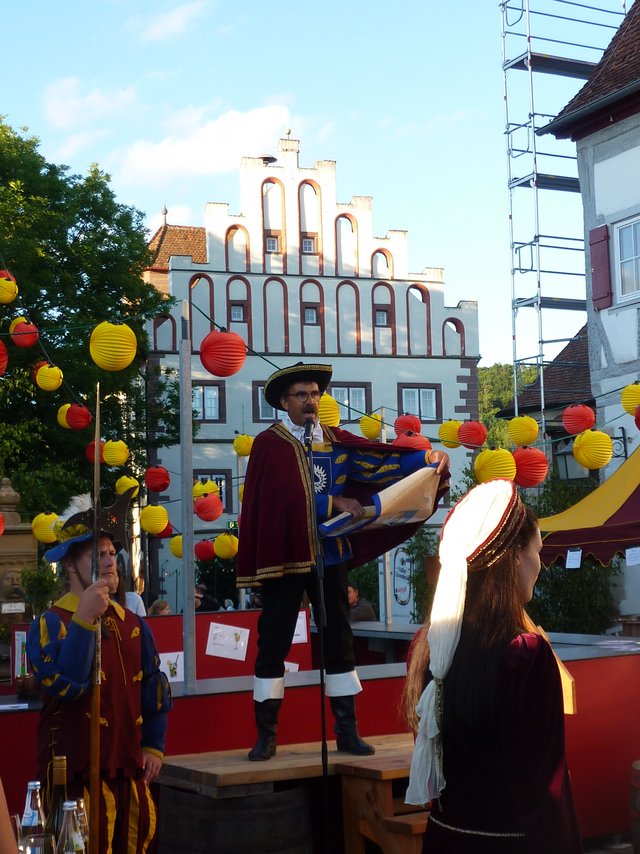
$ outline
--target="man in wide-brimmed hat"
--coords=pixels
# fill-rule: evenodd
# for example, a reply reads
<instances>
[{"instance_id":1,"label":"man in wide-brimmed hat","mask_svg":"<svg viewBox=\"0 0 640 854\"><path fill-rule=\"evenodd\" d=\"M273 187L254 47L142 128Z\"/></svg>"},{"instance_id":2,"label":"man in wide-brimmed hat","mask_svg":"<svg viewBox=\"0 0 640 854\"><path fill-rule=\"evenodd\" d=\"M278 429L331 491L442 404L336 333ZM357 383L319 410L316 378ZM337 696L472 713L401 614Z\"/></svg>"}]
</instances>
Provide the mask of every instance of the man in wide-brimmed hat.
<instances>
[{"instance_id":1,"label":"man in wide-brimmed hat","mask_svg":"<svg viewBox=\"0 0 640 854\"><path fill-rule=\"evenodd\" d=\"M237 564L237 585L244 588L261 584L262 610L258 625L259 638L254 681L254 705L258 739L248 758L255 761L267 760L275 753L277 720L284 693L284 661L292 641L302 597L306 590L317 614L316 540L312 522L322 522L343 511L358 519L364 515L363 503L376 491L430 463L444 474L449 463L446 453L418 451L374 443L340 429L320 425L318 418L319 399L329 386L332 374L331 365L299 363L272 373L263 389L267 403L283 412L282 421L265 430L254 441L246 473ZM411 537L418 525L402 525L325 539L323 545L326 624L325 637L326 689L336 721L337 749L365 756L375 750L359 737L355 714L355 695L362 690L355 668L347 589L347 570L361 565ZM305 451L305 440L313 443L313 483Z\"/></svg>"},{"instance_id":2,"label":"man in wide-brimmed hat","mask_svg":"<svg viewBox=\"0 0 640 854\"><path fill-rule=\"evenodd\" d=\"M168 710L172 704L167 680L159 669L159 660L152 634L142 619L110 598L118 591L117 548L125 543L125 519L130 492L102 511L96 532L88 495L73 502L74 513L58 530L59 542L44 554L48 561L63 565L70 589L30 626L26 650L43 693L43 707L38 730L38 777L50 785L53 756L63 755L67 757L68 797L88 797L90 726L90 714L97 627L101 624L100 759L101 794L98 850L118 852L144 851L157 827L156 812L148 784L158 775L162 764ZM97 580L93 582L94 542L97 537Z\"/></svg>"}]
</instances>

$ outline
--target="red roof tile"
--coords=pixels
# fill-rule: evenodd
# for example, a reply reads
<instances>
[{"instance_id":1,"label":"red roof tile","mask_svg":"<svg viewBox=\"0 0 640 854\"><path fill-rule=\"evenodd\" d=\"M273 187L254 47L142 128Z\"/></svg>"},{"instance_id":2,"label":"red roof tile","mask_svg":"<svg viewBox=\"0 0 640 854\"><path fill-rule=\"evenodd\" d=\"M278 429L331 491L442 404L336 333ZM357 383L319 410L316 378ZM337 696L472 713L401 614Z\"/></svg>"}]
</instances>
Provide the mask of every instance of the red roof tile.
<instances>
[{"instance_id":1,"label":"red roof tile","mask_svg":"<svg viewBox=\"0 0 640 854\"><path fill-rule=\"evenodd\" d=\"M203 227L163 225L156 232L150 240L149 247L153 254L152 269L168 269L170 256L184 256L191 257L194 263L207 263L206 242L206 233Z\"/></svg>"}]
</instances>

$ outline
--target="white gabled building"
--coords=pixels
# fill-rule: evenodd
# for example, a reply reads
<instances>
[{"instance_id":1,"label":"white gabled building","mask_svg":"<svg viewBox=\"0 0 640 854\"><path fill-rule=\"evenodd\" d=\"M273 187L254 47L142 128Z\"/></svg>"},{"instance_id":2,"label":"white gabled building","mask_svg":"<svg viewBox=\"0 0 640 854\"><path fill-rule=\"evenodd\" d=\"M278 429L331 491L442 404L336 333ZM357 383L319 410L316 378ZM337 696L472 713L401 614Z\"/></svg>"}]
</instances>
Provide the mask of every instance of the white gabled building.
<instances>
[{"instance_id":1,"label":"white gabled building","mask_svg":"<svg viewBox=\"0 0 640 854\"><path fill-rule=\"evenodd\" d=\"M342 423L356 422L350 429L359 434L358 418L383 407L389 441L394 438L393 423L399 412L419 414L425 435L436 440L442 419L477 417L478 316L476 302L463 301L453 308L445 305L443 269L427 267L420 275L408 272L407 231L393 230L381 238L374 235L371 197L359 196L344 204L336 200L336 162L319 160L311 169L299 166L299 140L280 139L277 157L242 158L240 173L240 214L231 214L226 203L207 203L204 228L163 225L150 241L155 259L146 279L188 306L193 354L192 373L194 405L199 413L200 429L193 443L193 469L189 478L211 477L221 483L226 514L210 526L194 518L196 540L216 535L239 515L238 488L243 472L231 445L237 432L256 435L278 417L261 396L263 384L273 370L303 360L331 363L334 369L330 393L341 403ZM245 365L236 375L223 379L206 372L197 356L201 340L217 326L239 333L250 348ZM157 319L150 331L154 359L177 370L180 339L180 304L169 317ZM174 473L168 499L170 520L180 527L180 448L163 449L158 461ZM153 560L156 572L172 572L179 567L164 540ZM453 452L453 482L469 462L469 454L462 449Z\"/></svg>"}]
</instances>

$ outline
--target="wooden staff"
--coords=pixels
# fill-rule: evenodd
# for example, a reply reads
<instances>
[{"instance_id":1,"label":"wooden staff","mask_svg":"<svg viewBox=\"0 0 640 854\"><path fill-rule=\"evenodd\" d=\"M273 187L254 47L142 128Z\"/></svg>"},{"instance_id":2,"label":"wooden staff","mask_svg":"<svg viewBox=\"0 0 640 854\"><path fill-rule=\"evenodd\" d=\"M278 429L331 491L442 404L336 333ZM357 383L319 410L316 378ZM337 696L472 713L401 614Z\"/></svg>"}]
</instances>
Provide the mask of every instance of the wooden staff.
<instances>
[{"instance_id":1,"label":"wooden staff","mask_svg":"<svg viewBox=\"0 0 640 854\"><path fill-rule=\"evenodd\" d=\"M97 618L96 639L94 662L94 675L90 713L90 752L89 785L90 804L89 811L89 854L99 854L99 834L100 810L99 806L100 792L100 721L101 669L101 618ZM99 577L100 521L100 460L101 456L100 437L100 385L98 381L96 389L95 433L93 495L94 508L92 572L92 582L96 582Z\"/></svg>"}]
</instances>

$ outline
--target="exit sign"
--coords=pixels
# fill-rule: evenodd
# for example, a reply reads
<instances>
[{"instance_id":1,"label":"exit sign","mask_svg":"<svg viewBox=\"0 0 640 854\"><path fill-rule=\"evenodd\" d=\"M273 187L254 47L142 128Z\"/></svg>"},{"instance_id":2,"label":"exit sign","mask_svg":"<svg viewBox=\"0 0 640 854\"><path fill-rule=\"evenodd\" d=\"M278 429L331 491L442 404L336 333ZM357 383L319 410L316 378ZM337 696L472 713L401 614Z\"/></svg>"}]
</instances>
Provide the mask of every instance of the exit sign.
<instances>
[{"instance_id":1,"label":"exit sign","mask_svg":"<svg viewBox=\"0 0 640 854\"><path fill-rule=\"evenodd\" d=\"M227 530L237 532L238 530L238 524L237 520L227 521Z\"/></svg>"}]
</instances>

